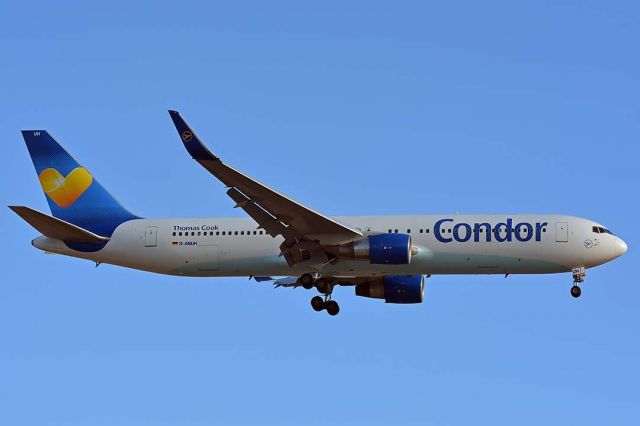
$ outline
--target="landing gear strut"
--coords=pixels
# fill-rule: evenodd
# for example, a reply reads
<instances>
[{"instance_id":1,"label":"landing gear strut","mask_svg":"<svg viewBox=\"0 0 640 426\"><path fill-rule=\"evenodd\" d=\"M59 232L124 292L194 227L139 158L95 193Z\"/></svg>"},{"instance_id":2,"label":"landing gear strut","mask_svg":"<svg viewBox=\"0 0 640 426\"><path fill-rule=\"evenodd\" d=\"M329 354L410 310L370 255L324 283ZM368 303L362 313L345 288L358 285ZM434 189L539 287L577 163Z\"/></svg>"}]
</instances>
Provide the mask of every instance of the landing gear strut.
<instances>
[{"instance_id":1,"label":"landing gear strut","mask_svg":"<svg viewBox=\"0 0 640 426\"><path fill-rule=\"evenodd\" d=\"M581 289L578 285L584 282L585 275L586 275L584 266L577 268L573 268L572 273L574 282L570 292L573 297L577 298L581 296Z\"/></svg>"}]
</instances>

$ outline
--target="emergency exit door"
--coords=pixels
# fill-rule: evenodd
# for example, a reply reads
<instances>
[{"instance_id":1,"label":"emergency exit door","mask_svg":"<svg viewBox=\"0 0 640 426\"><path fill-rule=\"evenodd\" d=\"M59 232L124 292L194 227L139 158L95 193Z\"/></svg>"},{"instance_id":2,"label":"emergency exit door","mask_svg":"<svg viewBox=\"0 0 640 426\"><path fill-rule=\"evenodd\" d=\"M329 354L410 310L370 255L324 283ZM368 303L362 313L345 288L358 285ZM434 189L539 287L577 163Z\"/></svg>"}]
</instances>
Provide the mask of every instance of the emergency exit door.
<instances>
[{"instance_id":1,"label":"emergency exit door","mask_svg":"<svg viewBox=\"0 0 640 426\"><path fill-rule=\"evenodd\" d=\"M156 247L157 243L157 227L155 226L148 226L146 227L145 236L145 246L148 247Z\"/></svg>"},{"instance_id":2,"label":"emergency exit door","mask_svg":"<svg viewBox=\"0 0 640 426\"><path fill-rule=\"evenodd\" d=\"M566 222L556 222L556 242L568 242L568 223Z\"/></svg>"}]
</instances>

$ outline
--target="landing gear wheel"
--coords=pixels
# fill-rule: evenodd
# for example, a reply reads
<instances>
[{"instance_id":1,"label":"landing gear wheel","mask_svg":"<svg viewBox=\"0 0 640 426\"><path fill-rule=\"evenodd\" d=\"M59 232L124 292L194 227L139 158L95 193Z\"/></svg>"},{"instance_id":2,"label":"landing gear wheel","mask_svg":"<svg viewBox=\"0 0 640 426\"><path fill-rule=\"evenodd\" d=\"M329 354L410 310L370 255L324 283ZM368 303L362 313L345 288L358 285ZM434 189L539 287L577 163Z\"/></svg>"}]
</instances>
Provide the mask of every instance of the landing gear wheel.
<instances>
[{"instance_id":1,"label":"landing gear wheel","mask_svg":"<svg viewBox=\"0 0 640 426\"><path fill-rule=\"evenodd\" d=\"M313 309L317 312L321 311L321 310L325 309L325 303L322 297L318 296L316 296L311 299L311 305Z\"/></svg>"},{"instance_id":2,"label":"landing gear wheel","mask_svg":"<svg viewBox=\"0 0 640 426\"><path fill-rule=\"evenodd\" d=\"M304 273L300 278L300 282L302 286L306 289L312 289L314 285L314 279L312 275L308 273Z\"/></svg>"},{"instance_id":3,"label":"landing gear wheel","mask_svg":"<svg viewBox=\"0 0 640 426\"><path fill-rule=\"evenodd\" d=\"M571 288L571 295L575 298L577 298L581 296L581 289L579 286L575 285Z\"/></svg>"},{"instance_id":4,"label":"landing gear wheel","mask_svg":"<svg viewBox=\"0 0 640 426\"><path fill-rule=\"evenodd\" d=\"M338 314L340 310L339 306L337 302L333 300L328 300L328 301L324 303L326 309L328 314L332 316L334 316Z\"/></svg>"},{"instance_id":5,"label":"landing gear wheel","mask_svg":"<svg viewBox=\"0 0 640 426\"><path fill-rule=\"evenodd\" d=\"M331 294L332 292L332 287L330 282L324 278L318 278L316 281L315 285L319 292L325 294Z\"/></svg>"}]
</instances>

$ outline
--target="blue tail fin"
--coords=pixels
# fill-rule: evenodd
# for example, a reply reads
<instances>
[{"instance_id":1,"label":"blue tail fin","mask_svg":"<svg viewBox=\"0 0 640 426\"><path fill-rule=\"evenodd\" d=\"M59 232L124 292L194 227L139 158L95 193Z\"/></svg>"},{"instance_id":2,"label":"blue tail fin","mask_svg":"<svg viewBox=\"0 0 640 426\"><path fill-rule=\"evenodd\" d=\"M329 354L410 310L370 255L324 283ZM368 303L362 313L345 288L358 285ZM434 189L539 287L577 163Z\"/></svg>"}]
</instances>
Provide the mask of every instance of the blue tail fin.
<instances>
[{"instance_id":1,"label":"blue tail fin","mask_svg":"<svg viewBox=\"0 0 640 426\"><path fill-rule=\"evenodd\" d=\"M93 176L72 157L44 130L29 130L22 133L40 181L41 186L46 195L53 216L71 223L99 235L110 237L117 226L126 221L137 218L116 201L100 184Z\"/></svg>"}]
</instances>

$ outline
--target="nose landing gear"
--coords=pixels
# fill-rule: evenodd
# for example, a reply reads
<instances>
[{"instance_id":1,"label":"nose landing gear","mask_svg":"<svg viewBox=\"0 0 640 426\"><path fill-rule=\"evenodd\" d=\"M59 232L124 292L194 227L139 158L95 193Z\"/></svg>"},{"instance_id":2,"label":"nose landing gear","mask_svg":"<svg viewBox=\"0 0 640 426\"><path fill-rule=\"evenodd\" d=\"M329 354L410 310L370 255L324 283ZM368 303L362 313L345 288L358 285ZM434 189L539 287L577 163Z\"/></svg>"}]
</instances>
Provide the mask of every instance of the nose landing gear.
<instances>
[{"instance_id":1,"label":"nose landing gear","mask_svg":"<svg viewBox=\"0 0 640 426\"><path fill-rule=\"evenodd\" d=\"M581 293L581 289L578 285L574 284L572 287L570 292L573 297L576 298L580 297Z\"/></svg>"},{"instance_id":2,"label":"nose landing gear","mask_svg":"<svg viewBox=\"0 0 640 426\"><path fill-rule=\"evenodd\" d=\"M572 273L574 282L570 292L573 297L576 298L580 297L582 292L579 284L583 283L586 275L584 266L577 268L573 268Z\"/></svg>"}]
</instances>

